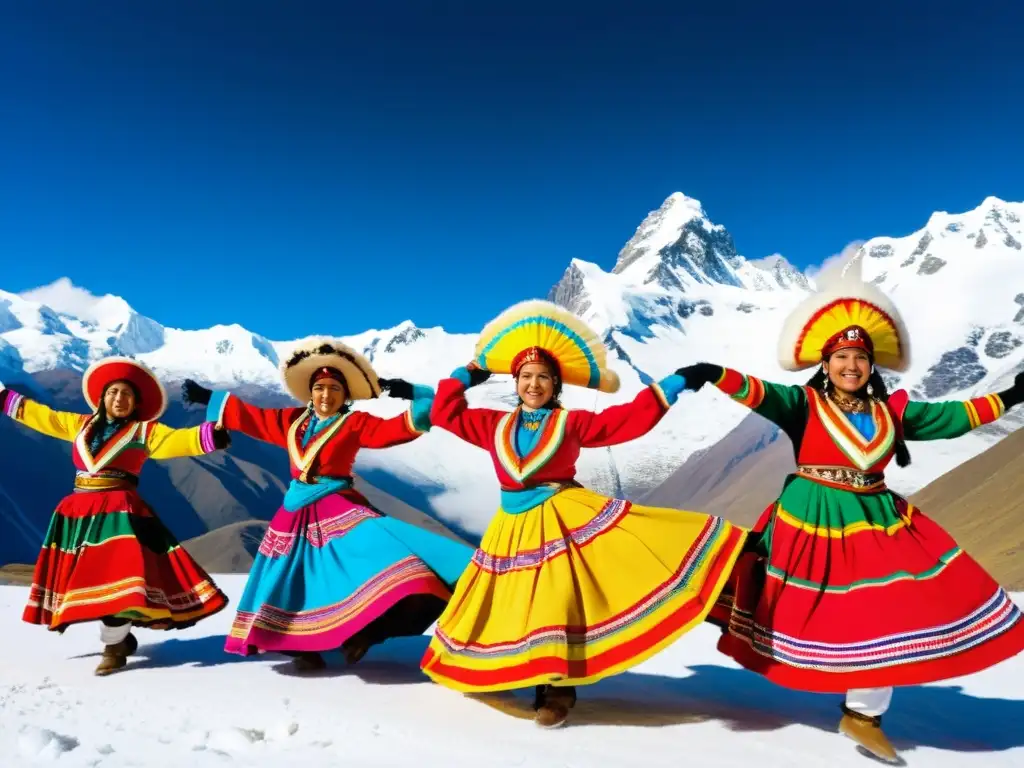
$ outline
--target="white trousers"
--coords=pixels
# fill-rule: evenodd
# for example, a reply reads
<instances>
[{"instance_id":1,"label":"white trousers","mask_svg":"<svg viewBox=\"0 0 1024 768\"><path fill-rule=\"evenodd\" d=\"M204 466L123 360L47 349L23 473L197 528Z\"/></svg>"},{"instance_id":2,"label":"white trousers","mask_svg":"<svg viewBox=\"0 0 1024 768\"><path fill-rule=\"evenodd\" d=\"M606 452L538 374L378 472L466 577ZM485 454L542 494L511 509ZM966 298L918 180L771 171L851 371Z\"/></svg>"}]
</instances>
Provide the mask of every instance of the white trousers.
<instances>
[{"instance_id":1,"label":"white trousers","mask_svg":"<svg viewBox=\"0 0 1024 768\"><path fill-rule=\"evenodd\" d=\"M104 624L100 623L100 636L101 642L105 645L115 645L125 639L131 630L131 625L129 621L124 624L119 626L108 626Z\"/></svg>"},{"instance_id":2,"label":"white trousers","mask_svg":"<svg viewBox=\"0 0 1024 768\"><path fill-rule=\"evenodd\" d=\"M887 687L885 688L851 689L846 692L846 706L851 710L867 716L880 716L886 712L890 706L894 688Z\"/></svg>"}]
</instances>

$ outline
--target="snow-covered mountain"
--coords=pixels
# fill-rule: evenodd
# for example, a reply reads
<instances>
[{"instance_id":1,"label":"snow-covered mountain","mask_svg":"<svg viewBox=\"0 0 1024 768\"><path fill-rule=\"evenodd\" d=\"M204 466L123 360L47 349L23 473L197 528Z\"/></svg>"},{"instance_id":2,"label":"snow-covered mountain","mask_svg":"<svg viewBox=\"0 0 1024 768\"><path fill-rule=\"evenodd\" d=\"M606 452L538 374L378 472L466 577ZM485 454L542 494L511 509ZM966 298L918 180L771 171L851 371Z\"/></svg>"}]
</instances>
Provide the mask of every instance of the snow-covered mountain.
<instances>
[{"instance_id":1,"label":"snow-covered mountain","mask_svg":"<svg viewBox=\"0 0 1024 768\"><path fill-rule=\"evenodd\" d=\"M753 260L737 254L730 232L711 221L698 201L676 192L645 218L610 269L574 258L548 296L577 313L604 334L623 387L614 396L579 390L566 393L567 406L600 409L632 398L643 385L697 360L711 360L777 381L800 381L807 376L782 373L775 360L776 333L787 311L804 296L814 281L777 254ZM975 210L961 214L935 213L920 231L903 236L874 238L863 245L865 275L893 295L913 334L914 364L899 383L925 399L958 398L1003 387L1024 364L1024 229L1021 225L1024 205L988 198ZM300 340L271 341L236 325L199 330L172 329L135 312L125 300L114 296L95 297L61 279L54 284L20 295L0 291L0 380L14 380L58 369L82 370L91 360L113 353L136 355L163 374L173 394L179 380L190 376L216 388L235 388L258 402L285 402L276 365ZM470 534L480 534L498 502L498 491L487 455L440 430L406 446L360 454L356 468L368 481ZM626 445L583 453L579 480L601 491L638 497L661 482L694 453L715 443L745 417L747 412L713 391L685 395L653 433ZM416 326L409 320L393 329L367 331L344 340L369 356L381 374L432 384L471 357L475 336ZM1018 420L933 450L935 461L916 455L910 491L980 451L1003 430L1020 426ZM470 392L470 404L509 407L515 402L509 377L497 376ZM387 398L358 406L382 414L399 413L407 404ZM310 328L310 334L331 334L331 328Z\"/></svg>"}]
</instances>

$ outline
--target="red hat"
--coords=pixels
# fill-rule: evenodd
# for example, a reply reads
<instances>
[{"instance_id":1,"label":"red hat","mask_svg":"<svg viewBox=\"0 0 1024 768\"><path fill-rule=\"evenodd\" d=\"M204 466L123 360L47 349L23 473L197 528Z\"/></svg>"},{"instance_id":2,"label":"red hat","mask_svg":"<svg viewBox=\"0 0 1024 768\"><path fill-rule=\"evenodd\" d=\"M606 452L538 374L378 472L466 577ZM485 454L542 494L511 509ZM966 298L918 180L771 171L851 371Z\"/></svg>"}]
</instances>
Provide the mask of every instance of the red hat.
<instances>
[{"instance_id":1,"label":"red hat","mask_svg":"<svg viewBox=\"0 0 1024 768\"><path fill-rule=\"evenodd\" d=\"M528 363L542 362L549 366L556 375L560 375L560 368L554 356L539 346L530 346L516 354L511 363L511 373L513 377L517 377L521 368Z\"/></svg>"},{"instance_id":2,"label":"red hat","mask_svg":"<svg viewBox=\"0 0 1024 768\"><path fill-rule=\"evenodd\" d=\"M821 354L823 359L842 349L856 348L866 351L870 356L874 357L874 346L869 334L862 326L852 325L831 336L823 346Z\"/></svg>"},{"instance_id":3,"label":"red hat","mask_svg":"<svg viewBox=\"0 0 1024 768\"><path fill-rule=\"evenodd\" d=\"M162 416L167 406L167 398L166 391L153 372L141 362L125 357L108 357L95 362L84 372L82 383L84 399L93 411L98 410L106 388L115 381L126 381L133 386L137 394L136 410L133 418L138 421L153 421Z\"/></svg>"}]
</instances>

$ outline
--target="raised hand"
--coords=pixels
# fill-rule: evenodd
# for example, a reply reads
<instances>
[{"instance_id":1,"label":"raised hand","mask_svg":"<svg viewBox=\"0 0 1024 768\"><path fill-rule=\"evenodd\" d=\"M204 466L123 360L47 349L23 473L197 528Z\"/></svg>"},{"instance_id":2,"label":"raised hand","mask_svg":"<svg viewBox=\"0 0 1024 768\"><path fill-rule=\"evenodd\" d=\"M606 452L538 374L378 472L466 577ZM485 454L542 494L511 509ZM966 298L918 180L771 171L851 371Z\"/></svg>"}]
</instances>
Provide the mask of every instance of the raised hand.
<instances>
[{"instance_id":1,"label":"raised hand","mask_svg":"<svg viewBox=\"0 0 1024 768\"><path fill-rule=\"evenodd\" d=\"M208 404L212 394L212 390L203 387L193 380L189 379L185 379L181 386L182 398L187 403L192 403L204 405Z\"/></svg>"},{"instance_id":2,"label":"raised hand","mask_svg":"<svg viewBox=\"0 0 1024 768\"><path fill-rule=\"evenodd\" d=\"M482 368L475 360L471 360L465 367L469 371L470 377L470 386L474 386L487 380L491 375L490 371Z\"/></svg>"},{"instance_id":3,"label":"raised hand","mask_svg":"<svg viewBox=\"0 0 1024 768\"><path fill-rule=\"evenodd\" d=\"M378 380L382 390L388 392L391 397L403 399L412 400L414 396L413 385L405 380L398 378L391 379L385 378Z\"/></svg>"}]
</instances>

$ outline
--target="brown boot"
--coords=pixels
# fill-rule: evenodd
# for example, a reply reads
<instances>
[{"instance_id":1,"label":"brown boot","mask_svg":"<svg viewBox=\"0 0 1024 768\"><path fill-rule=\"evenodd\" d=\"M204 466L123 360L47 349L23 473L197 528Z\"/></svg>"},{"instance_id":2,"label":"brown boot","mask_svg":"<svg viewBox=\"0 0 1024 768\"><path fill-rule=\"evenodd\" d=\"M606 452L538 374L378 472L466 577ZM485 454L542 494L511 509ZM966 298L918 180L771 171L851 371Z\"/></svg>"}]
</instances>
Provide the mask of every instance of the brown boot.
<instances>
[{"instance_id":1,"label":"brown boot","mask_svg":"<svg viewBox=\"0 0 1024 768\"><path fill-rule=\"evenodd\" d=\"M549 685L537 686L535 700L535 723L540 727L547 729L556 728L565 724L570 710L576 702L575 687L557 687Z\"/></svg>"},{"instance_id":2,"label":"brown boot","mask_svg":"<svg viewBox=\"0 0 1024 768\"><path fill-rule=\"evenodd\" d=\"M900 758L881 728L881 717L868 716L849 709L844 705L840 706L844 714L839 725L839 731L859 744L866 750L880 759L895 764L900 764Z\"/></svg>"},{"instance_id":3,"label":"brown boot","mask_svg":"<svg viewBox=\"0 0 1024 768\"><path fill-rule=\"evenodd\" d=\"M326 668L326 663L320 653L314 652L300 652L295 655L293 663L296 668L301 671L314 671L321 670Z\"/></svg>"},{"instance_id":4,"label":"brown boot","mask_svg":"<svg viewBox=\"0 0 1024 768\"><path fill-rule=\"evenodd\" d=\"M367 640L358 634L356 634L345 642L342 646L342 651L347 664L354 664L361 660L369 650L370 644Z\"/></svg>"},{"instance_id":5,"label":"brown boot","mask_svg":"<svg viewBox=\"0 0 1024 768\"><path fill-rule=\"evenodd\" d=\"M93 674L99 676L104 676L126 666L128 656L137 651L137 641L130 633L125 639L116 644L105 646L101 659Z\"/></svg>"}]
</instances>

